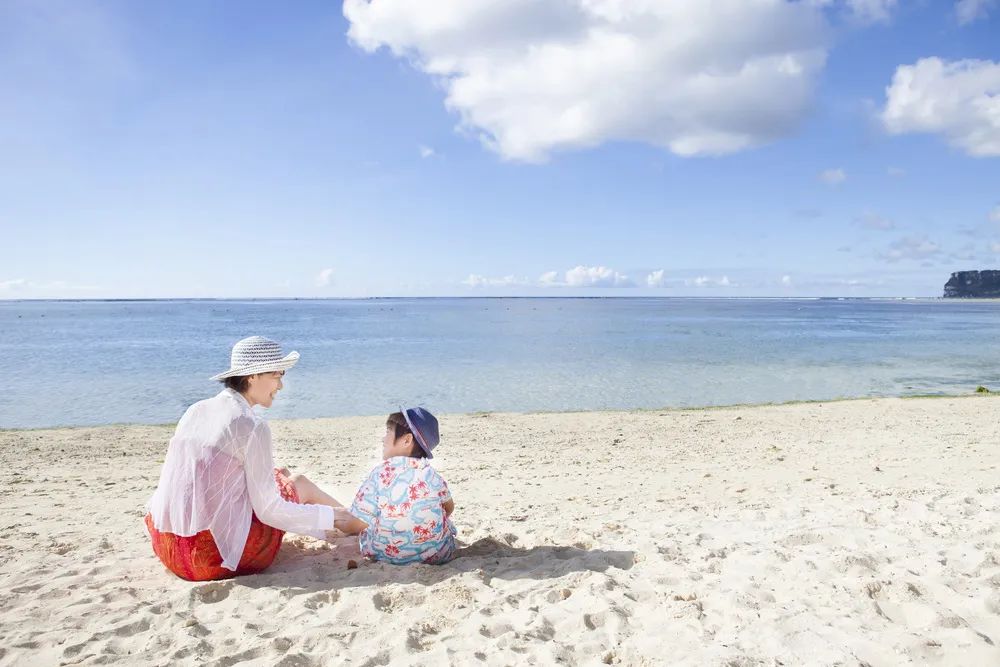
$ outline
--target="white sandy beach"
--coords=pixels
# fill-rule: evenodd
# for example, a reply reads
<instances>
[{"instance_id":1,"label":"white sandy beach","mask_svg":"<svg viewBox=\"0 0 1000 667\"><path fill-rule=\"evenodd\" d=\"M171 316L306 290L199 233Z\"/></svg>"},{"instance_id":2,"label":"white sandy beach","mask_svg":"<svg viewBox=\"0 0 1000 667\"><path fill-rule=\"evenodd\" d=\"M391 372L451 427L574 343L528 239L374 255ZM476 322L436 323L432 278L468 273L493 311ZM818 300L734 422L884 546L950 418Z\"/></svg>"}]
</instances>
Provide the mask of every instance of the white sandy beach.
<instances>
[{"instance_id":1,"label":"white sandy beach","mask_svg":"<svg viewBox=\"0 0 1000 667\"><path fill-rule=\"evenodd\" d=\"M155 486L171 427L130 426L0 432L0 664L415 665L420 664L823 665L1000 665L1000 430L994 397L890 399L703 410L442 416L438 467L456 498L461 556L448 565L401 567L365 563L348 570L347 561L359 558L355 541L346 537L333 544L288 534L274 567L263 575L197 585L175 578L153 557L142 522L144 504ZM346 501L372 461L384 417L273 422L278 462L303 471Z\"/></svg>"}]
</instances>

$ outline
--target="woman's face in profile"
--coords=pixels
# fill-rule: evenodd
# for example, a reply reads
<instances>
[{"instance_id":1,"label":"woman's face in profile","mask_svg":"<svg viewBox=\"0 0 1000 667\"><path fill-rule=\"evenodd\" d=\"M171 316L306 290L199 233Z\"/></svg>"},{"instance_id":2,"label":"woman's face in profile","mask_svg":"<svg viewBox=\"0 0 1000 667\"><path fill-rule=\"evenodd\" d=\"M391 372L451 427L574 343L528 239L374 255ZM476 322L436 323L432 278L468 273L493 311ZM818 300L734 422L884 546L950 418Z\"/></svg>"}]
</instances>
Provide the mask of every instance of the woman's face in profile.
<instances>
[{"instance_id":1,"label":"woman's face in profile","mask_svg":"<svg viewBox=\"0 0 1000 667\"><path fill-rule=\"evenodd\" d=\"M260 405L266 408L271 407L275 396L283 387L282 377L286 371L276 371L259 374L251 378L247 396L252 404Z\"/></svg>"}]
</instances>

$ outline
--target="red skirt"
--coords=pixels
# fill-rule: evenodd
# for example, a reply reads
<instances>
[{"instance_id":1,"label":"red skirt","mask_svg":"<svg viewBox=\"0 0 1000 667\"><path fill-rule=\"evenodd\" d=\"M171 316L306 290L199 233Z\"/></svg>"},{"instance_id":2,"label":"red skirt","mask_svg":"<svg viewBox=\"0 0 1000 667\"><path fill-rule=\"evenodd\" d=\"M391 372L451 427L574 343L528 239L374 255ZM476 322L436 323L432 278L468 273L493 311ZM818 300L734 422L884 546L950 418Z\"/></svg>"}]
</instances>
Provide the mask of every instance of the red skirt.
<instances>
[{"instance_id":1,"label":"red skirt","mask_svg":"<svg viewBox=\"0 0 1000 667\"><path fill-rule=\"evenodd\" d=\"M151 538L154 553L169 570L181 578L191 581L203 581L229 578L234 576L259 573L271 565L280 547L284 531L265 525L253 514L246 544L240 561L235 571L222 567L222 558L210 531L204 530L192 536L186 537L156 530L148 513L144 519ZM275 480L282 498L291 502L300 502L294 486L289 478L275 469Z\"/></svg>"}]
</instances>

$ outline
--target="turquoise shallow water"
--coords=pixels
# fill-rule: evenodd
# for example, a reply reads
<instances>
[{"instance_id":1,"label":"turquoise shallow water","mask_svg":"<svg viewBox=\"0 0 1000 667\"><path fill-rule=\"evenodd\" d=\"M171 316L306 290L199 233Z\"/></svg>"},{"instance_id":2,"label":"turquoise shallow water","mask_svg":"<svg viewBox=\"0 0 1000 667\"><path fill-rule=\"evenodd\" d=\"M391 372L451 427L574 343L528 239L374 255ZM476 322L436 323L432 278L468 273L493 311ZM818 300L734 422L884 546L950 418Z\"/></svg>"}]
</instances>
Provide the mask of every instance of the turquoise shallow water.
<instances>
[{"instance_id":1,"label":"turquoise shallow water","mask_svg":"<svg viewBox=\"0 0 1000 667\"><path fill-rule=\"evenodd\" d=\"M1000 303L932 300L807 300L642 298L554 299L410 299L273 301L0 302L0 350L9 382L0 394L0 428L133 422L160 423L175 422L188 404L219 390L207 377L226 368L231 344L245 335L267 335L302 353L301 362L286 376L286 388L268 414L271 418L386 414L402 403L420 403L438 412L566 410L694 406L862 396L969 393L979 384L1000 386Z\"/></svg>"}]
</instances>

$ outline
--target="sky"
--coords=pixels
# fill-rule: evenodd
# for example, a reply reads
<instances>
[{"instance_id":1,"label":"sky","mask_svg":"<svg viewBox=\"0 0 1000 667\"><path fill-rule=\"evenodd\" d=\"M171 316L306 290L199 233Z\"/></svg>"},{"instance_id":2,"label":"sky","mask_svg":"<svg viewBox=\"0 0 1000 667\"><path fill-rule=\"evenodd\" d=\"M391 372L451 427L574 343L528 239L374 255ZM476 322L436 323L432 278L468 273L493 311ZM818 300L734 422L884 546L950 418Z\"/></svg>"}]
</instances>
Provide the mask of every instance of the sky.
<instances>
[{"instance_id":1,"label":"sky","mask_svg":"<svg viewBox=\"0 0 1000 667\"><path fill-rule=\"evenodd\" d=\"M212 3L193 1L0 0L0 299L460 296L938 296L952 271L1000 267L1000 0L433 0L373 0Z\"/></svg>"}]
</instances>

